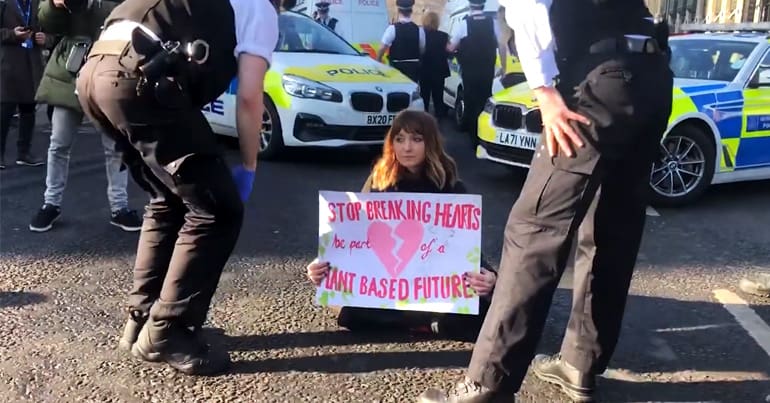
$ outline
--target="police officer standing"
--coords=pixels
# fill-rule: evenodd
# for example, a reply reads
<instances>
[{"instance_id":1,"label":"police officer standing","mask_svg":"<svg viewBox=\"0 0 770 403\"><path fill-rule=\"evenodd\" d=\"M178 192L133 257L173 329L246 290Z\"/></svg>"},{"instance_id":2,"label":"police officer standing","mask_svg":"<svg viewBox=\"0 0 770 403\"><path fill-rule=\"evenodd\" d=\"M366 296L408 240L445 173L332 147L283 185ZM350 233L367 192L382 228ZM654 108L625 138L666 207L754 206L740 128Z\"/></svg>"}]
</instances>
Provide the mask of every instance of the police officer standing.
<instances>
[{"instance_id":1,"label":"police officer standing","mask_svg":"<svg viewBox=\"0 0 770 403\"><path fill-rule=\"evenodd\" d=\"M325 1L320 2L316 3L316 7L317 15L315 18L315 20L328 28L333 31L338 33L336 29L338 21L337 19L329 16L330 3Z\"/></svg>"},{"instance_id":2,"label":"police officer standing","mask_svg":"<svg viewBox=\"0 0 770 403\"><path fill-rule=\"evenodd\" d=\"M566 265L575 234L577 239L572 310L560 354L534 357L533 373L541 379L556 384L575 401L591 401L595 377L605 370L618 340L628 292L644 226L649 173L671 110L673 78L667 62L667 26L653 23L644 0L507 0L506 18L516 32L516 45L526 77L537 98L542 115L543 135L519 198L512 207L505 230L504 245L496 291L475 347L465 378L447 395L433 388L420 396L423 402L470 402L513 401L526 373L542 333L551 301Z\"/></svg>"},{"instance_id":3,"label":"police officer standing","mask_svg":"<svg viewBox=\"0 0 770 403\"><path fill-rule=\"evenodd\" d=\"M238 238L243 216L243 204L252 190L263 111L263 80L278 38L277 10L268 0L126 0L105 19L103 32L92 48L77 80L79 99L90 119L113 137L124 151L124 160L136 182L151 195L139 241L134 273L134 285L129 297L129 316L120 345L144 361L163 362L186 374L211 374L225 369L231 361L227 352L206 345L200 332L225 264ZM236 115L242 161L232 172L217 151L216 138L201 111L202 106L212 101L224 91L237 73L238 80Z\"/></svg>"},{"instance_id":4,"label":"police officer standing","mask_svg":"<svg viewBox=\"0 0 770 403\"><path fill-rule=\"evenodd\" d=\"M386 51L389 51L389 59L390 65L397 69L413 81L418 83L419 77L420 56L423 54L425 47L425 33L422 27L417 26L411 19L414 4L414 0L396 0L398 12L398 19L396 23L388 26L385 31L382 38L382 45L377 54L377 60L381 62Z\"/></svg>"},{"instance_id":5,"label":"police officer standing","mask_svg":"<svg viewBox=\"0 0 770 403\"><path fill-rule=\"evenodd\" d=\"M483 14L485 0L469 0L470 13L465 17L465 23L456 24L446 49L450 52L458 51L457 59L460 66L460 72L463 84L464 109L463 114L465 123L462 128L468 130L472 138L476 139L477 129L477 118L482 111L487 99L492 95L492 89L495 72L496 57L499 53L501 64L501 74L505 75L507 52L507 46L500 42L501 35L496 18Z\"/></svg>"}]
</instances>

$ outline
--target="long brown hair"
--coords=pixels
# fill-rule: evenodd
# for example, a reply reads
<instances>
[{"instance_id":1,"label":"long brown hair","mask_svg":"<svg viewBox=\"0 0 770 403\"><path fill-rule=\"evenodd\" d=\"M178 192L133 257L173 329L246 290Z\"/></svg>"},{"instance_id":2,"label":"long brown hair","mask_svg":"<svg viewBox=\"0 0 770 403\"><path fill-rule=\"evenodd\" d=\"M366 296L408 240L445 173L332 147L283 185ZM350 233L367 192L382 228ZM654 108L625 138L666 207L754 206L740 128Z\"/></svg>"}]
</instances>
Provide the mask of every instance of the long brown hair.
<instances>
[{"instance_id":1,"label":"long brown hair","mask_svg":"<svg viewBox=\"0 0 770 403\"><path fill-rule=\"evenodd\" d=\"M374 165L369 181L372 189L383 190L395 185L408 170L400 165L396 158L393 145L395 138L402 130L409 133L422 135L425 148L424 175L440 189L444 189L447 185L454 186L458 179L456 163L444 150L443 141L435 118L426 112L411 110L404 110L397 115L385 138L382 155Z\"/></svg>"}]
</instances>

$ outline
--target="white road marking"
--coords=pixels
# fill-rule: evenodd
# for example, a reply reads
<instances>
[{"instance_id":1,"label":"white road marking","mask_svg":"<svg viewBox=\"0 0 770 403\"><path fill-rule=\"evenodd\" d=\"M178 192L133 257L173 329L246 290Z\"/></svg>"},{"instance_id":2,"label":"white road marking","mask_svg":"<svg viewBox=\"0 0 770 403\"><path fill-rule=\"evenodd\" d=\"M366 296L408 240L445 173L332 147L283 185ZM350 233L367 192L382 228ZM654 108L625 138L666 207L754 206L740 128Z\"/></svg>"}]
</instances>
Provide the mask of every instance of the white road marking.
<instances>
[{"instance_id":1,"label":"white road marking","mask_svg":"<svg viewBox=\"0 0 770 403\"><path fill-rule=\"evenodd\" d=\"M715 324L696 326L685 327L673 328L664 328L653 330L657 333L674 332L697 331L718 328L733 327L738 325L734 323L724 323L722 324Z\"/></svg>"},{"instance_id":2,"label":"white road marking","mask_svg":"<svg viewBox=\"0 0 770 403\"><path fill-rule=\"evenodd\" d=\"M637 373L623 369L615 369L609 368L601 376L608 379L613 379L628 382L640 383L655 382L676 383L680 384L685 383L704 383L754 381L770 381L770 377L766 374L762 372L736 371L705 371L685 370L673 372L663 372Z\"/></svg>"},{"instance_id":3,"label":"white road marking","mask_svg":"<svg viewBox=\"0 0 770 403\"><path fill-rule=\"evenodd\" d=\"M646 211L646 215L649 216L657 217L661 215L652 207L651 206L647 206Z\"/></svg>"},{"instance_id":4,"label":"white road marking","mask_svg":"<svg viewBox=\"0 0 770 403\"><path fill-rule=\"evenodd\" d=\"M758 316L754 310L749 307L749 304L734 293L725 289L714 290L715 298L723 305L725 309L733 315L738 322L760 346L769 357L770 355L770 327Z\"/></svg>"}]
</instances>

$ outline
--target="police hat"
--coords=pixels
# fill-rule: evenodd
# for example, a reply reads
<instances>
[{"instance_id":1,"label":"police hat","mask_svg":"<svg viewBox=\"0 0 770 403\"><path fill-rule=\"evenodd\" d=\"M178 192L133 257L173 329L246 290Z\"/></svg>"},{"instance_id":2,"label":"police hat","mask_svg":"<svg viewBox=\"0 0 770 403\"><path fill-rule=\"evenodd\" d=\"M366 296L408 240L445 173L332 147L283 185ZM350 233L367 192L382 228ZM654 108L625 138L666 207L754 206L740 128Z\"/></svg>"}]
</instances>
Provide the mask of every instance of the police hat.
<instances>
[{"instance_id":1,"label":"police hat","mask_svg":"<svg viewBox=\"0 0 770 403\"><path fill-rule=\"evenodd\" d=\"M396 0L396 5L398 9L403 10L410 10L413 8L414 4L414 0Z\"/></svg>"},{"instance_id":2,"label":"police hat","mask_svg":"<svg viewBox=\"0 0 770 403\"><path fill-rule=\"evenodd\" d=\"M330 6L330 3L325 1L320 1L315 4L318 11L328 11Z\"/></svg>"},{"instance_id":3,"label":"police hat","mask_svg":"<svg viewBox=\"0 0 770 403\"><path fill-rule=\"evenodd\" d=\"M468 0L470 4L470 5L479 6L484 5L486 0Z\"/></svg>"}]
</instances>

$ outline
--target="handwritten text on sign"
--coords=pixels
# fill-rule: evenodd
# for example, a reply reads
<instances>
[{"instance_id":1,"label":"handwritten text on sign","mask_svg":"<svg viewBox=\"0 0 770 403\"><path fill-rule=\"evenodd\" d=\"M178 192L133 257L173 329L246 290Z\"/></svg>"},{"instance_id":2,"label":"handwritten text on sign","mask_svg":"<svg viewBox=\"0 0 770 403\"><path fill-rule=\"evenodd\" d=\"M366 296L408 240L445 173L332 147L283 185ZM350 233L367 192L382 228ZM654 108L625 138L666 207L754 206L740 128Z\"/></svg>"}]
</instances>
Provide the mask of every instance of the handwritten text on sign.
<instances>
[{"instance_id":1,"label":"handwritten text on sign","mask_svg":"<svg viewBox=\"0 0 770 403\"><path fill-rule=\"evenodd\" d=\"M478 314L478 298L462 279L462 274L469 271L479 272L481 228L481 196L475 195L413 193L360 193L320 191L319 196L319 260L330 262L331 270L317 291L316 297L319 304L473 314Z\"/></svg>"}]
</instances>

